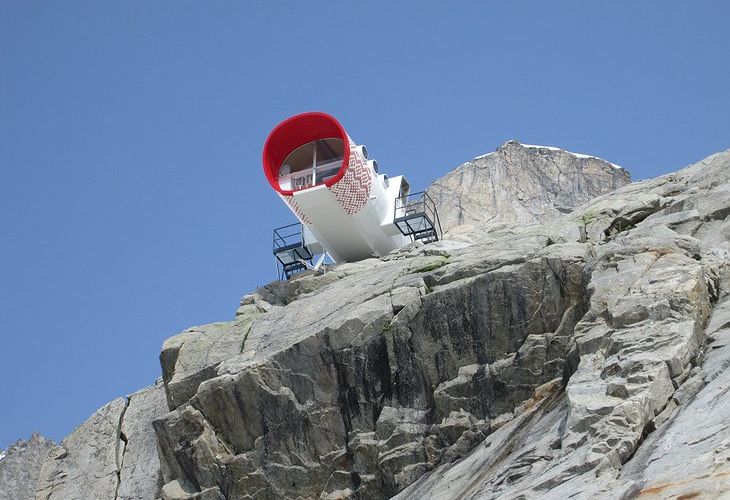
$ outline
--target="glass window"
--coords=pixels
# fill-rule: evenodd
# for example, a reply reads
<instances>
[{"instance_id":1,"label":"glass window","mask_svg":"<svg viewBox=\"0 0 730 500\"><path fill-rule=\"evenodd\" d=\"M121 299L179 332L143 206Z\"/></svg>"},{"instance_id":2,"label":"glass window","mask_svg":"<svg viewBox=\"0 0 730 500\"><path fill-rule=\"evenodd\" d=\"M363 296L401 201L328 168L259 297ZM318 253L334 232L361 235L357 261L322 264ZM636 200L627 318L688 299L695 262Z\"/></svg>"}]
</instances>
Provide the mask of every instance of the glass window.
<instances>
[{"instance_id":1,"label":"glass window","mask_svg":"<svg viewBox=\"0 0 730 500\"><path fill-rule=\"evenodd\" d=\"M279 169L279 184L282 189L291 190L298 190L303 189L324 183L338 173L344 156L344 147L342 139L328 138L309 142L297 148L286 157Z\"/></svg>"}]
</instances>

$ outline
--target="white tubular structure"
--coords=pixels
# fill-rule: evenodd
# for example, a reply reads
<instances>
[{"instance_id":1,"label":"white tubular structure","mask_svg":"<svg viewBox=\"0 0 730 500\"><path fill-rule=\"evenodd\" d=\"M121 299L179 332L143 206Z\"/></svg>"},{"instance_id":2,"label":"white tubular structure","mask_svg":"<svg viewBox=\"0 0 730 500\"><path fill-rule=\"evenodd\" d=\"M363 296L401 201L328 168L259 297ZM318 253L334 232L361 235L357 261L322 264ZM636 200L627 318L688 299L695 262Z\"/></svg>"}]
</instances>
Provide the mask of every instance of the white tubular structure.
<instances>
[{"instance_id":1,"label":"white tubular structure","mask_svg":"<svg viewBox=\"0 0 730 500\"><path fill-rule=\"evenodd\" d=\"M412 239L401 232L394 222L396 199L408 195L409 185L403 176L390 178L378 172L377 162L367 159L367 148L354 142L335 118L325 113L309 112L291 117L279 124L269 135L263 150L263 168L268 181L304 226L304 244L314 254L327 252L335 262L352 262L375 256L382 256L409 243Z\"/></svg>"}]
</instances>

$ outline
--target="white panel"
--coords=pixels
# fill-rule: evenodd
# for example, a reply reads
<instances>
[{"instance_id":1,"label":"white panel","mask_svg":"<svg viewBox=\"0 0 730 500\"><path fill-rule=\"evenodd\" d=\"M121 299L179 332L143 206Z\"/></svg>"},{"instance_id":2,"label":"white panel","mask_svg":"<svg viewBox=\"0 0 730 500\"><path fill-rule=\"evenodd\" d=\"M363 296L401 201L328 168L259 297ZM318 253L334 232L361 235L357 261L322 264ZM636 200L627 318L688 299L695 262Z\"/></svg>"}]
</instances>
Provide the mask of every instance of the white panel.
<instances>
[{"instance_id":1,"label":"white panel","mask_svg":"<svg viewBox=\"0 0 730 500\"><path fill-rule=\"evenodd\" d=\"M403 176L398 176L389 179L389 184L385 198L387 198L388 202L384 215L380 222L382 230L386 235L393 236L401 236L402 240L400 247L410 242L409 238L403 236L401 232L393 222L395 217L395 201L399 194ZM378 181L382 184L382 176L379 176Z\"/></svg>"},{"instance_id":2,"label":"white panel","mask_svg":"<svg viewBox=\"0 0 730 500\"><path fill-rule=\"evenodd\" d=\"M293 193L294 197L300 208L311 222L310 229L314 235L326 248L334 259L338 261L356 261L373 256L373 250L369 243L360 233L352 217L346 214L336 199L325 185Z\"/></svg>"},{"instance_id":3,"label":"white panel","mask_svg":"<svg viewBox=\"0 0 730 500\"><path fill-rule=\"evenodd\" d=\"M313 254L317 254L324 253L324 249L322 245L313 234L312 230L305 225L303 225L302 235L304 244L309 250Z\"/></svg>"},{"instance_id":4,"label":"white panel","mask_svg":"<svg viewBox=\"0 0 730 500\"><path fill-rule=\"evenodd\" d=\"M391 179L387 188L384 185L384 176L380 175L374 178L369 198L365 206L356 215L348 215L330 190L325 186L318 186L294 193L294 199L298 207L311 223L306 226L311 234L304 237L310 241L314 237L337 262L361 260L373 256L383 256L395 249L403 247L410 242L410 238L403 236L393 222L395 200L398 196L401 183L401 176ZM319 249L313 248L315 252Z\"/></svg>"}]
</instances>

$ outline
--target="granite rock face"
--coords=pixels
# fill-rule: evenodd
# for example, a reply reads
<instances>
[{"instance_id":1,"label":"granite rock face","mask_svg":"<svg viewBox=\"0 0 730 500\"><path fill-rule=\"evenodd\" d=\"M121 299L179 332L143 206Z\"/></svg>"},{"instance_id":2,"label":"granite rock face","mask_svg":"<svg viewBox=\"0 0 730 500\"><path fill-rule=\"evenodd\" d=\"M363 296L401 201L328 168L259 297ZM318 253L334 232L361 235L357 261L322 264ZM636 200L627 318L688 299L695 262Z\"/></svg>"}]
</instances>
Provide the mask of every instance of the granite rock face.
<instances>
[{"instance_id":1,"label":"granite rock face","mask_svg":"<svg viewBox=\"0 0 730 500\"><path fill-rule=\"evenodd\" d=\"M106 405L47 455L35 498L160 498L165 500L317 498L602 498L719 496L730 491L730 210L730 152L720 153L671 175L625 186L629 174L601 160L511 142L436 182L431 193L445 192L445 185L459 186L459 214L444 207L447 237L430 245L416 243L382 258L335 266L323 274L302 273L289 282L274 282L243 298L234 320L191 328L165 342L161 353L162 383Z\"/></svg>"},{"instance_id":2,"label":"granite rock face","mask_svg":"<svg viewBox=\"0 0 730 500\"><path fill-rule=\"evenodd\" d=\"M564 390L544 399L481 442L464 460L436 467L402 492L398 498L495 498L499 497L584 498L630 498L638 495L656 498L716 497L728 494L728 420L727 415L730 355L727 345L730 328L728 305L730 290L730 152L724 152L671 175L632 185L590 202L561 220L583 224L582 237L592 248L586 269L591 307L575 326L568 361L571 373Z\"/></svg>"},{"instance_id":3,"label":"granite rock face","mask_svg":"<svg viewBox=\"0 0 730 500\"><path fill-rule=\"evenodd\" d=\"M20 440L3 452L0 452L0 500L31 500L35 498L35 488L44 459L51 449L55 446L54 442L45 438L39 434L33 434L28 441Z\"/></svg>"},{"instance_id":4,"label":"granite rock face","mask_svg":"<svg viewBox=\"0 0 730 500\"><path fill-rule=\"evenodd\" d=\"M703 389L710 321L728 291L728 233L730 153L722 153L672 175L631 185L592 200L565 215L531 214L544 224L482 223L452 228L447 239L431 245L414 245L383 258L338 266L323 275L303 275L287 283L274 283L244 298L234 322L199 327L167 341L161 355L171 412L155 422L163 467L163 498L457 498L620 495L653 488L654 478L626 472L644 443L672 423ZM622 171L601 163L601 175L621 186L628 179ZM521 156L523 147L509 142L500 154ZM722 374L725 361L712 358L716 374ZM668 467L663 473L668 477L678 474Z\"/></svg>"},{"instance_id":5,"label":"granite rock face","mask_svg":"<svg viewBox=\"0 0 730 500\"><path fill-rule=\"evenodd\" d=\"M36 488L36 500L61 500L86 498L138 500L158 498L161 486L160 467L152 421L166 412L165 396L162 383L158 383L126 398L119 398L102 407L50 452L44 462Z\"/></svg>"},{"instance_id":6,"label":"granite rock face","mask_svg":"<svg viewBox=\"0 0 730 500\"><path fill-rule=\"evenodd\" d=\"M690 498L694 496L717 497L728 494L730 490L730 398L726 395L730 384L730 373L727 369L730 364L730 298L725 296L723 302L715 308L706 331L705 359L702 367L696 369L682 386L683 390L675 392L669 404L672 414L664 425L651 434L620 473L619 480L635 484L635 489L648 498L684 497Z\"/></svg>"},{"instance_id":7,"label":"granite rock face","mask_svg":"<svg viewBox=\"0 0 730 500\"><path fill-rule=\"evenodd\" d=\"M254 493L263 498L309 498L349 491L372 498L389 498L446 456L452 459L461 456L488 433L492 427L533 396L535 388L562 376L573 328L587 306L583 271L588 248L583 244L565 243L561 251L547 246L551 238L542 227L495 232L467 250L446 242L412 249L387 261L376 260L341 266L323 276L308 276L293 282L285 305L274 305L237 333L241 317L228 326L228 336L246 337L243 346L211 338L211 349L227 343L234 347L228 358L215 364L215 374L201 383L198 371L176 383L197 386L193 396L155 423L166 472L164 479L189 496L198 492L230 498L243 498ZM317 291L297 295L297 281L307 281ZM264 300L267 289L243 302ZM199 335L194 351L206 342L204 333ZM163 499L179 496L163 491Z\"/></svg>"},{"instance_id":8,"label":"granite rock face","mask_svg":"<svg viewBox=\"0 0 730 500\"><path fill-rule=\"evenodd\" d=\"M628 171L599 158L586 155L571 153L554 147L524 145L516 141L508 141L492 153L475 158L435 181L427 191L438 207L443 232L462 225L477 225L501 222L527 224L543 223L567 212L597 196L607 193L628 184L631 180Z\"/></svg>"}]
</instances>

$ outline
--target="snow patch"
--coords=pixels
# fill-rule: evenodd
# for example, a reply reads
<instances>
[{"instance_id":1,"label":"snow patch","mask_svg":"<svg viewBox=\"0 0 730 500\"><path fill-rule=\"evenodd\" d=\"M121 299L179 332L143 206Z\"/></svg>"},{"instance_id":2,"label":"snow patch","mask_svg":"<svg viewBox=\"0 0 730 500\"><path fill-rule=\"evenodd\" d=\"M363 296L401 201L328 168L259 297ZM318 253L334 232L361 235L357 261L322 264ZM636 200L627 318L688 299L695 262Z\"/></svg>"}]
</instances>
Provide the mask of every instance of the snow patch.
<instances>
[{"instance_id":1,"label":"snow patch","mask_svg":"<svg viewBox=\"0 0 730 500\"><path fill-rule=\"evenodd\" d=\"M2 461L6 456L6 452L4 451L2 452L0 452L0 461Z\"/></svg>"},{"instance_id":2,"label":"snow patch","mask_svg":"<svg viewBox=\"0 0 730 500\"><path fill-rule=\"evenodd\" d=\"M524 144L520 143L523 147L537 149L546 149L554 151L561 151L561 149L556 147L545 146L541 145L536 145Z\"/></svg>"},{"instance_id":3,"label":"snow patch","mask_svg":"<svg viewBox=\"0 0 730 500\"><path fill-rule=\"evenodd\" d=\"M493 152L491 152L489 153L475 157L474 160L481 159L489 156L495 153Z\"/></svg>"},{"instance_id":4,"label":"snow patch","mask_svg":"<svg viewBox=\"0 0 730 500\"><path fill-rule=\"evenodd\" d=\"M570 151L564 150L560 148L540 145L536 145L522 144L520 143L523 147L535 149L545 149L553 151L563 151L574 156L578 158L585 159L598 159L604 161L616 169L623 169L623 167L612 163L602 158L592 155L588 155L580 153L575 153Z\"/></svg>"}]
</instances>

